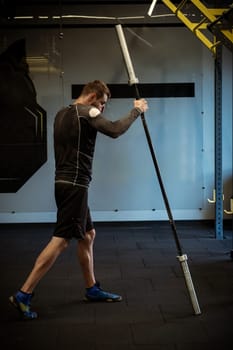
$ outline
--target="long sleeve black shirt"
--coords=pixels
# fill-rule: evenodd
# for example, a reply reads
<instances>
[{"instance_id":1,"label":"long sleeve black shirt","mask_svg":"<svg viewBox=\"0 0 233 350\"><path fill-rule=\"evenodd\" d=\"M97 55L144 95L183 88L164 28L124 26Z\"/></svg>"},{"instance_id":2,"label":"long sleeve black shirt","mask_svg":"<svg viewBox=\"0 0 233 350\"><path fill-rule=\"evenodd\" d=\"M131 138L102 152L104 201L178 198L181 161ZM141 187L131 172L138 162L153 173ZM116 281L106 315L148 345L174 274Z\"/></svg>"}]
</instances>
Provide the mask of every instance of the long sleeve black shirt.
<instances>
[{"instance_id":1,"label":"long sleeve black shirt","mask_svg":"<svg viewBox=\"0 0 233 350\"><path fill-rule=\"evenodd\" d=\"M96 107L77 104L62 109L56 115L54 123L54 141L55 163L56 168L55 175L55 182L63 182L81 186L88 187L91 180L92 172L92 166L95 147L96 137L98 131L112 138L116 138L126 132L130 126L137 118L141 113L140 109L134 108L124 117L115 121L107 120Z\"/></svg>"}]
</instances>

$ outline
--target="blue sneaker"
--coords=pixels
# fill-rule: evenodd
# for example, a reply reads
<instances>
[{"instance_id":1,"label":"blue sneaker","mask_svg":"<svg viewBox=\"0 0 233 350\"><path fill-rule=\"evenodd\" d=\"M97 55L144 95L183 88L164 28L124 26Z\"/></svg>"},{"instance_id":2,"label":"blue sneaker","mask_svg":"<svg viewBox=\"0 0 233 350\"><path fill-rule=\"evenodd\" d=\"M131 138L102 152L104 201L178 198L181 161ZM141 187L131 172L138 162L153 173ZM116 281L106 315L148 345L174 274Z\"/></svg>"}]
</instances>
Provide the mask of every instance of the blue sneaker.
<instances>
[{"instance_id":1,"label":"blue sneaker","mask_svg":"<svg viewBox=\"0 0 233 350\"><path fill-rule=\"evenodd\" d=\"M39 315L35 312L30 310L31 303L31 299L33 295L34 294L29 294L19 291L14 295L9 297L10 304L14 306L19 312L22 319L27 320L32 320L37 318L38 316Z\"/></svg>"},{"instance_id":2,"label":"blue sneaker","mask_svg":"<svg viewBox=\"0 0 233 350\"><path fill-rule=\"evenodd\" d=\"M86 289L85 300L88 301L99 302L97 301L108 302L118 302L122 300L122 297L119 295L111 293L104 291L100 288L98 284L95 284L93 287L89 288Z\"/></svg>"}]
</instances>

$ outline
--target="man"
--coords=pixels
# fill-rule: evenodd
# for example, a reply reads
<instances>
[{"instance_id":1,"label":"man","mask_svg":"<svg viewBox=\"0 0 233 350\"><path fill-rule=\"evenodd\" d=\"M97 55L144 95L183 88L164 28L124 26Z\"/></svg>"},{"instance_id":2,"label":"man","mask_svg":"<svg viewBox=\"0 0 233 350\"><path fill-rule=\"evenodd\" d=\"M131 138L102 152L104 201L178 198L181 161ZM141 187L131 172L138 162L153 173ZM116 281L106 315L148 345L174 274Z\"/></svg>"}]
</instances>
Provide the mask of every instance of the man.
<instances>
[{"instance_id":1,"label":"man","mask_svg":"<svg viewBox=\"0 0 233 350\"><path fill-rule=\"evenodd\" d=\"M53 236L47 245L39 255L31 272L25 282L17 293L9 298L11 304L17 308L24 319L34 319L38 317L37 313L31 310L31 300L34 288L54 263L59 255L68 247L69 241L73 238L77 239L77 254L83 275L86 289L85 298L89 301L122 301L122 296L101 290L99 283L95 279L93 259L93 244L96 233L92 222L88 204L88 187L91 180L93 159L96 137L98 131L113 138L118 137L126 131L142 112L147 110L147 102L143 99L135 100L133 109L124 117L113 122L104 118L102 112L111 93L104 82L96 80L85 85L79 97L75 100L74 104L62 109L57 113L54 124L54 145L56 170L55 175L55 196L57 208L57 220Z\"/></svg>"}]
</instances>

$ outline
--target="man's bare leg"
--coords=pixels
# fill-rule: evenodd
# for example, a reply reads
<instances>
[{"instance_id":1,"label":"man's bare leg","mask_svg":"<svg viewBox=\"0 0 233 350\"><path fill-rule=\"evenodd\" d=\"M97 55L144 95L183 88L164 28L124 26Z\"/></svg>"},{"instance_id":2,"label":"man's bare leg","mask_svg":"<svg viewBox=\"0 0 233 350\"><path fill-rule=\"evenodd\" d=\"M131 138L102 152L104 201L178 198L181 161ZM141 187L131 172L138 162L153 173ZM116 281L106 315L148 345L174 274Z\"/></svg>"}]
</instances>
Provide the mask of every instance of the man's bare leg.
<instances>
[{"instance_id":1,"label":"man's bare leg","mask_svg":"<svg viewBox=\"0 0 233 350\"><path fill-rule=\"evenodd\" d=\"M87 232L86 231L85 237L84 239L79 241L78 244L77 249L77 253L79 261L82 271L86 288L89 288L93 286L96 282L94 272L93 246L95 235L95 230L93 229Z\"/></svg>"},{"instance_id":2,"label":"man's bare leg","mask_svg":"<svg viewBox=\"0 0 233 350\"><path fill-rule=\"evenodd\" d=\"M25 282L21 288L21 292L22 291L26 293L32 293L34 289L39 282L52 266L56 260L57 258L61 253L68 245L68 241L63 238L57 237L53 237L50 241L40 254L36 260L35 264L31 272Z\"/></svg>"},{"instance_id":3,"label":"man's bare leg","mask_svg":"<svg viewBox=\"0 0 233 350\"><path fill-rule=\"evenodd\" d=\"M85 300L92 301L105 301L110 302L121 301L122 297L116 294L107 292L103 290L96 283L94 271L93 251L93 247L95 235L95 231L94 229L86 233L85 239L78 242L78 256L82 270L86 287Z\"/></svg>"},{"instance_id":4,"label":"man's bare leg","mask_svg":"<svg viewBox=\"0 0 233 350\"><path fill-rule=\"evenodd\" d=\"M31 303L32 293L34 289L41 279L52 266L60 254L68 245L68 241L62 238L57 237L53 237L37 258L33 268L31 272L23 285L19 291L14 295L9 298L10 303L17 308L20 314L23 319L32 320L37 318L38 316L36 312L31 310L30 305Z\"/></svg>"}]
</instances>

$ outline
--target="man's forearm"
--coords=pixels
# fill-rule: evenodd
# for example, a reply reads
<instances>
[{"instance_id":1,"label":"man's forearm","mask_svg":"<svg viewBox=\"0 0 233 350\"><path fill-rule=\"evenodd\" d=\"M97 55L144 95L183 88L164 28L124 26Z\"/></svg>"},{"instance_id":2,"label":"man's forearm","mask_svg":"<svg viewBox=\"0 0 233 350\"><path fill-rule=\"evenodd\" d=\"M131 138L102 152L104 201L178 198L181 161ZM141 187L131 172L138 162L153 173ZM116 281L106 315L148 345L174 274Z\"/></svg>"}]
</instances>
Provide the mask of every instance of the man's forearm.
<instances>
[{"instance_id":1,"label":"man's forearm","mask_svg":"<svg viewBox=\"0 0 233 350\"><path fill-rule=\"evenodd\" d=\"M110 137L115 138L116 138L125 133L131 125L138 117L141 113L141 110L138 108L133 108L130 113L124 117L115 121L110 121L102 117L101 115L91 121L91 124L100 132Z\"/></svg>"}]
</instances>

